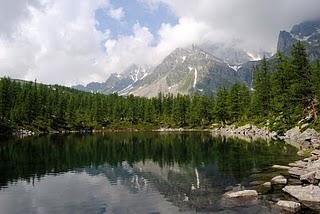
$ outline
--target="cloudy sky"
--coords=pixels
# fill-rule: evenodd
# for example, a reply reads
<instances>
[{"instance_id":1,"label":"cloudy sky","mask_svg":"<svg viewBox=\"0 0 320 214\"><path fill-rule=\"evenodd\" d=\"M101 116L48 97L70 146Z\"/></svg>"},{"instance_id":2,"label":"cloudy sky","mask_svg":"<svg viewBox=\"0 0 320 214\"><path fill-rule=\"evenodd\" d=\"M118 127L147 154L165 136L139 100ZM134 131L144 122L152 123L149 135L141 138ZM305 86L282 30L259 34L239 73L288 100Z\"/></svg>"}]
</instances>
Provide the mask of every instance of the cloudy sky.
<instances>
[{"instance_id":1,"label":"cloudy sky","mask_svg":"<svg viewBox=\"0 0 320 214\"><path fill-rule=\"evenodd\" d=\"M69 85L94 81L104 81L111 73L123 71L127 67L134 63L144 65L154 65L158 63L168 54L177 47L184 47L205 42L217 43L237 41L238 46L252 52L261 50L274 51L276 47L276 42L279 31L283 29L288 30L295 24L304 20L318 18L320 11L320 0L314 0L188 0L0 0L0 75L29 80L36 79L41 82Z\"/></svg>"}]
</instances>

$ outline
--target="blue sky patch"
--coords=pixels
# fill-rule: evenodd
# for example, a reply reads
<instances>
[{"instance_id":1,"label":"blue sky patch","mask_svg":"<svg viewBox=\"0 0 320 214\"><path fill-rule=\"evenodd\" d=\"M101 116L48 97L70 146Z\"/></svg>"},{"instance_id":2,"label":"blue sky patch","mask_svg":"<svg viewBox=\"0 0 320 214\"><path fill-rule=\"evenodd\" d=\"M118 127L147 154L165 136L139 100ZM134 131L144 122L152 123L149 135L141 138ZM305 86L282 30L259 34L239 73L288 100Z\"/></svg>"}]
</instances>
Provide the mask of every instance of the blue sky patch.
<instances>
[{"instance_id":1,"label":"blue sky patch","mask_svg":"<svg viewBox=\"0 0 320 214\"><path fill-rule=\"evenodd\" d=\"M172 12L166 4L161 4L156 8L154 10L150 10L147 6L137 0L111 0L112 7L115 9L122 7L125 13L125 16L122 21L119 21L110 17L108 14L108 9L100 9L96 11L95 17L98 23L96 26L97 29L104 32L108 29L111 33L112 38L116 39L120 36L125 36L133 34L132 30L134 25L138 23L142 26L148 27L150 31L155 37L157 40L157 33L162 23L169 23L173 25L178 24L178 19Z\"/></svg>"}]
</instances>

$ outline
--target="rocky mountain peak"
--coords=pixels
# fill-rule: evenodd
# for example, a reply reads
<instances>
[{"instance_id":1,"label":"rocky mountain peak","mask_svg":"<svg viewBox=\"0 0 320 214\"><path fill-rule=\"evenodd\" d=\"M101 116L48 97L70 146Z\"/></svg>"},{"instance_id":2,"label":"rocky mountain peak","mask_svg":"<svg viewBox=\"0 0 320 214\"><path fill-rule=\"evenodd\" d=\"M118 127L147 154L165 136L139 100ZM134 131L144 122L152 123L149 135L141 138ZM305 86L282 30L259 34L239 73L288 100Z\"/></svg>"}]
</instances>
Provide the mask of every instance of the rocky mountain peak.
<instances>
[{"instance_id":1,"label":"rocky mountain peak","mask_svg":"<svg viewBox=\"0 0 320 214\"><path fill-rule=\"evenodd\" d=\"M314 60L319 58L320 56L320 20L317 20L313 21L306 21L299 24L293 26L290 32L285 31L281 31L279 35L277 50L287 55L289 55L293 45L299 41L304 43L306 47L310 60Z\"/></svg>"}]
</instances>

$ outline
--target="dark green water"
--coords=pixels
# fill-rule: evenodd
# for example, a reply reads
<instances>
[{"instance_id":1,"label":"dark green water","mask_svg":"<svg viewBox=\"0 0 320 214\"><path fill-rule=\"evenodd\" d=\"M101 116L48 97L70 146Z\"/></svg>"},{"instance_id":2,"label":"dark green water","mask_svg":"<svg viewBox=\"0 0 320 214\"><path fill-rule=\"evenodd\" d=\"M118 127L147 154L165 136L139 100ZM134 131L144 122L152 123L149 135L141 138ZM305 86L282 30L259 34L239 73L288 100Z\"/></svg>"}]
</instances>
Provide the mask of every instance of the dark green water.
<instances>
[{"instance_id":1,"label":"dark green water","mask_svg":"<svg viewBox=\"0 0 320 214\"><path fill-rule=\"evenodd\" d=\"M273 164L285 164L297 159L295 148L280 142L248 142L240 140L214 138L208 133L112 133L89 135L75 135L49 136L7 141L2 140L0 146L0 213L139 213L217 212L224 213L266 213L270 211L263 199L252 205L247 205L240 207L229 207L221 201L222 194L232 187L242 185L248 188L252 188L249 183L258 179L268 181L273 172L270 168Z\"/></svg>"}]
</instances>

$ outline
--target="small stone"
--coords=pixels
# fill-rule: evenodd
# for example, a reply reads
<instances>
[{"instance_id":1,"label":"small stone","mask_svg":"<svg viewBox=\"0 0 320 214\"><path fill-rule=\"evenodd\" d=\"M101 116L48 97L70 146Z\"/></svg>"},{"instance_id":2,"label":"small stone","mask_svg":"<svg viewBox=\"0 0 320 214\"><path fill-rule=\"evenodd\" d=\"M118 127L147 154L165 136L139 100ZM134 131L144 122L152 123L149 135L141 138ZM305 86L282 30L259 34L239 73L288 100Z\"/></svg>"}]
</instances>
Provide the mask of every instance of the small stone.
<instances>
[{"instance_id":1,"label":"small stone","mask_svg":"<svg viewBox=\"0 0 320 214\"><path fill-rule=\"evenodd\" d=\"M320 144L319 139L317 143L313 142L313 148L318 150L319 148L320 150Z\"/></svg>"},{"instance_id":2,"label":"small stone","mask_svg":"<svg viewBox=\"0 0 320 214\"><path fill-rule=\"evenodd\" d=\"M304 152L305 151L301 150L297 152L297 155L300 156L304 156Z\"/></svg>"},{"instance_id":3,"label":"small stone","mask_svg":"<svg viewBox=\"0 0 320 214\"><path fill-rule=\"evenodd\" d=\"M296 202L291 201L287 201L282 200L278 201L277 206L281 209L288 212L295 213L300 211L301 209L301 204Z\"/></svg>"},{"instance_id":4,"label":"small stone","mask_svg":"<svg viewBox=\"0 0 320 214\"><path fill-rule=\"evenodd\" d=\"M291 168L292 167L287 166L277 165L273 165L272 168L276 169L280 169L287 170Z\"/></svg>"},{"instance_id":5,"label":"small stone","mask_svg":"<svg viewBox=\"0 0 320 214\"><path fill-rule=\"evenodd\" d=\"M271 182L266 182L261 185L267 188L270 188L271 186Z\"/></svg>"},{"instance_id":6,"label":"small stone","mask_svg":"<svg viewBox=\"0 0 320 214\"><path fill-rule=\"evenodd\" d=\"M251 186L255 186L260 185L264 182L262 181L253 181L248 184Z\"/></svg>"},{"instance_id":7,"label":"small stone","mask_svg":"<svg viewBox=\"0 0 320 214\"><path fill-rule=\"evenodd\" d=\"M297 161L293 163L288 164L290 165L288 166L293 167L305 168L307 165L307 163L303 161Z\"/></svg>"},{"instance_id":8,"label":"small stone","mask_svg":"<svg viewBox=\"0 0 320 214\"><path fill-rule=\"evenodd\" d=\"M314 155L320 156L320 150L313 150L312 153Z\"/></svg>"},{"instance_id":9,"label":"small stone","mask_svg":"<svg viewBox=\"0 0 320 214\"><path fill-rule=\"evenodd\" d=\"M255 190L245 190L241 191L233 192L228 192L223 195L227 198L233 199L231 198L254 198L258 197L258 192Z\"/></svg>"},{"instance_id":10,"label":"small stone","mask_svg":"<svg viewBox=\"0 0 320 214\"><path fill-rule=\"evenodd\" d=\"M280 175L278 176L277 176L271 179L271 183L275 185L285 185L287 184L287 180L284 176Z\"/></svg>"},{"instance_id":11,"label":"small stone","mask_svg":"<svg viewBox=\"0 0 320 214\"><path fill-rule=\"evenodd\" d=\"M306 162L310 162L318 160L318 157L314 155L310 156L312 157L306 158L302 161Z\"/></svg>"}]
</instances>

